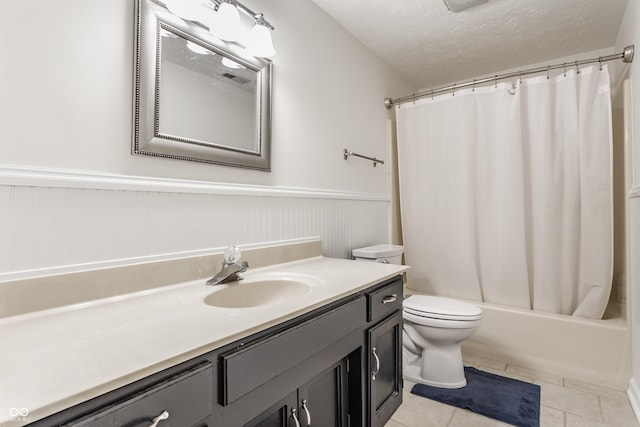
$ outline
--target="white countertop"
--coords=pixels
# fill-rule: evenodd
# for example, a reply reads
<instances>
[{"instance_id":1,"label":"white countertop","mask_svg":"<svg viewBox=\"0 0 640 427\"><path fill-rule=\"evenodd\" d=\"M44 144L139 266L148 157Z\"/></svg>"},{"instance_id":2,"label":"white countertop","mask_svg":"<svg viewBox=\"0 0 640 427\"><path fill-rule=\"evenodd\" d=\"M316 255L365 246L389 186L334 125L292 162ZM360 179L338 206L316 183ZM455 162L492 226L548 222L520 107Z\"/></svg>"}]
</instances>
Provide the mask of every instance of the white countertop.
<instances>
[{"instance_id":1,"label":"white countertop","mask_svg":"<svg viewBox=\"0 0 640 427\"><path fill-rule=\"evenodd\" d=\"M316 279L317 284L308 294L281 303L249 308L216 308L203 303L206 296L230 285L205 286L202 279L147 291L0 319L0 426L17 426L24 425L135 381L307 312L404 272L409 267L398 265L371 263L321 257L313 258L249 270L241 275L248 279L279 273L283 275L308 275ZM23 418L17 411L28 412Z\"/></svg>"}]
</instances>

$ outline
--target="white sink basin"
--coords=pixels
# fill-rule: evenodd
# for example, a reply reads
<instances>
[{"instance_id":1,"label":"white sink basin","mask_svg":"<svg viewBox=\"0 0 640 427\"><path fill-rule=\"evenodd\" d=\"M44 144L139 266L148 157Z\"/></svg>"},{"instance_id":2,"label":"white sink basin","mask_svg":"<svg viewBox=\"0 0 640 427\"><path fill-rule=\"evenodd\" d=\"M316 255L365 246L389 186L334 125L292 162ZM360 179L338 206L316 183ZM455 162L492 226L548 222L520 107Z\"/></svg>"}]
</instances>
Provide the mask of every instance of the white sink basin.
<instances>
[{"instance_id":1,"label":"white sink basin","mask_svg":"<svg viewBox=\"0 0 640 427\"><path fill-rule=\"evenodd\" d=\"M256 307L274 304L284 303L291 299L301 297L311 292L316 282L312 279L304 277L270 277L266 278L258 278L248 279L223 285L216 285L219 289L207 296L203 301L210 306L225 308L245 308Z\"/></svg>"}]
</instances>

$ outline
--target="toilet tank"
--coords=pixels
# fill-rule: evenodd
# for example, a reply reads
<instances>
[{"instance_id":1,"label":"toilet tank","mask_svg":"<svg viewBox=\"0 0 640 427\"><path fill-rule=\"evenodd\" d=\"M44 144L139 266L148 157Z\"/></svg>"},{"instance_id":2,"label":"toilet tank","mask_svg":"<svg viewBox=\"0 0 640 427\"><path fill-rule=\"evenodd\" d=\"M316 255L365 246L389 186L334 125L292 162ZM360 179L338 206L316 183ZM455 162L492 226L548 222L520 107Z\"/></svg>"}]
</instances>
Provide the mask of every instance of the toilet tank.
<instances>
[{"instance_id":1,"label":"toilet tank","mask_svg":"<svg viewBox=\"0 0 640 427\"><path fill-rule=\"evenodd\" d=\"M399 245L379 244L380 245L371 246L352 250L352 254L356 260L361 261L377 262L381 263L398 264L402 263L403 246Z\"/></svg>"}]
</instances>

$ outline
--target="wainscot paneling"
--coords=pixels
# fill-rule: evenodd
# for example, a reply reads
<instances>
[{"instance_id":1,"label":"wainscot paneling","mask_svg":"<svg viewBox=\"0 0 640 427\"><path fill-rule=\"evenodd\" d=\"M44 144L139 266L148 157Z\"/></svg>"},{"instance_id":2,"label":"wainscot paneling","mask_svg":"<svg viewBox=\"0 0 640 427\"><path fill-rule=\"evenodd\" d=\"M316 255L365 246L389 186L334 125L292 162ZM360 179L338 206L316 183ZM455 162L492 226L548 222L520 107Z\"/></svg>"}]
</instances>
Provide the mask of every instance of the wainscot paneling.
<instances>
[{"instance_id":1,"label":"wainscot paneling","mask_svg":"<svg viewBox=\"0 0 640 427\"><path fill-rule=\"evenodd\" d=\"M0 173L0 281L45 274L160 259L205 252L232 244L246 245L319 236L322 240L324 256L350 258L352 248L388 241L389 199L383 196L320 191L159 180L48 171L29 171L4 168Z\"/></svg>"}]
</instances>

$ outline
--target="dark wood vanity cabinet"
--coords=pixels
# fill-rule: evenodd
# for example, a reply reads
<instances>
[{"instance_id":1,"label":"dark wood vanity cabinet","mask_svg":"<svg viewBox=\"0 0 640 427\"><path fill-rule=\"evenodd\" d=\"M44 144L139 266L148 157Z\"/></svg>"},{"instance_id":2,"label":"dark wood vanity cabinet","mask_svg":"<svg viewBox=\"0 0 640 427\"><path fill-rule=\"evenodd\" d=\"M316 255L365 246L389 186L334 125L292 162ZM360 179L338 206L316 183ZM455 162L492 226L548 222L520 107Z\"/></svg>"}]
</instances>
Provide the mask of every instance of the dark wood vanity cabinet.
<instances>
[{"instance_id":1,"label":"dark wood vanity cabinet","mask_svg":"<svg viewBox=\"0 0 640 427\"><path fill-rule=\"evenodd\" d=\"M402 321L402 280L399 276L281 324L180 364L36 422L32 426L93 426L222 427L306 427L311 425L325 427L383 426L399 405L402 398L401 353Z\"/></svg>"},{"instance_id":2,"label":"dark wood vanity cabinet","mask_svg":"<svg viewBox=\"0 0 640 427\"><path fill-rule=\"evenodd\" d=\"M402 402L402 342L402 312L397 312L368 330L368 345L370 369L368 378L369 390L369 417L371 426L383 426L398 408Z\"/></svg>"},{"instance_id":3,"label":"dark wood vanity cabinet","mask_svg":"<svg viewBox=\"0 0 640 427\"><path fill-rule=\"evenodd\" d=\"M384 426L402 402L402 303L403 295L402 280L397 280L382 286L368 294L369 326L366 333L367 337L367 396L368 426Z\"/></svg>"},{"instance_id":4,"label":"dark wood vanity cabinet","mask_svg":"<svg viewBox=\"0 0 640 427\"><path fill-rule=\"evenodd\" d=\"M296 426L305 427L313 425L326 426L346 427L349 425L348 374L347 370L348 358L344 358L301 386L284 399L244 426L247 427L281 427Z\"/></svg>"},{"instance_id":5,"label":"dark wood vanity cabinet","mask_svg":"<svg viewBox=\"0 0 640 427\"><path fill-rule=\"evenodd\" d=\"M212 364L204 361L189 364L188 369L181 365L182 372L175 372L174 367L158 376L154 375L80 404L29 424L34 427L113 427L117 426L128 427L214 427L210 422L211 416L215 409L213 380L215 376Z\"/></svg>"}]
</instances>

